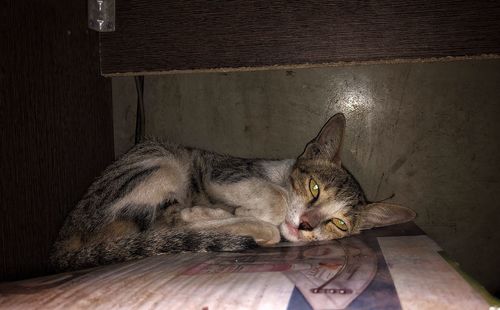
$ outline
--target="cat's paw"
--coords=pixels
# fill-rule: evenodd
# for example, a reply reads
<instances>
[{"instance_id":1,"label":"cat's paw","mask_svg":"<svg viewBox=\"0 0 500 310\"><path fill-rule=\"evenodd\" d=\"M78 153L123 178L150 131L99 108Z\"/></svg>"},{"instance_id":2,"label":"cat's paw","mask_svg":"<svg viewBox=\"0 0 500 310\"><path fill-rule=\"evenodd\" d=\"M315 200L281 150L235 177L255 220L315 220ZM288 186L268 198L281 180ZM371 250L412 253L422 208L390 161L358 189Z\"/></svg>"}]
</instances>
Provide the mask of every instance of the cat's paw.
<instances>
[{"instance_id":1,"label":"cat's paw","mask_svg":"<svg viewBox=\"0 0 500 310\"><path fill-rule=\"evenodd\" d=\"M262 225L261 229L259 229L258 233L254 235L254 241L261 246L268 246L276 244L280 242L281 237L279 229L275 226L271 224L263 222L260 224Z\"/></svg>"},{"instance_id":2,"label":"cat's paw","mask_svg":"<svg viewBox=\"0 0 500 310\"><path fill-rule=\"evenodd\" d=\"M180 214L182 220L189 223L194 223L202 221L207 221L232 217L232 214L224 210L217 208L212 208L197 206L193 206L195 207L187 208L183 209Z\"/></svg>"}]
</instances>

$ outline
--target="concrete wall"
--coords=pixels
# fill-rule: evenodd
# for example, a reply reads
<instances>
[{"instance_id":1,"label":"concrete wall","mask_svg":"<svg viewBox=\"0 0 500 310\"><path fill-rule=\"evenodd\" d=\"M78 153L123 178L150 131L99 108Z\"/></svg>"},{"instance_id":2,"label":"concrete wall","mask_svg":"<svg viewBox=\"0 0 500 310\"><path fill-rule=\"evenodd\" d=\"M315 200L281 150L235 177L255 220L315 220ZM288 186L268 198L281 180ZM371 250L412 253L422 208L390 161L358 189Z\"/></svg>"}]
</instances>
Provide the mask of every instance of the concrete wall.
<instances>
[{"instance_id":1,"label":"concrete wall","mask_svg":"<svg viewBox=\"0 0 500 310\"><path fill-rule=\"evenodd\" d=\"M366 65L279 71L168 75L145 78L146 130L148 135L162 137L175 142L241 156L278 157L295 157L301 152L306 142L313 138L326 120L336 112L344 112L347 118L347 129L342 161L358 179L370 199L377 200L396 194L393 201L412 208L418 212L417 223L471 274L493 291L500 288L500 268L497 264L500 253L500 203L496 196L499 191L500 111L500 60L484 60L446 63ZM135 89L132 78L115 78L113 82L115 138L115 150L119 155L132 145L135 125Z\"/></svg>"}]
</instances>

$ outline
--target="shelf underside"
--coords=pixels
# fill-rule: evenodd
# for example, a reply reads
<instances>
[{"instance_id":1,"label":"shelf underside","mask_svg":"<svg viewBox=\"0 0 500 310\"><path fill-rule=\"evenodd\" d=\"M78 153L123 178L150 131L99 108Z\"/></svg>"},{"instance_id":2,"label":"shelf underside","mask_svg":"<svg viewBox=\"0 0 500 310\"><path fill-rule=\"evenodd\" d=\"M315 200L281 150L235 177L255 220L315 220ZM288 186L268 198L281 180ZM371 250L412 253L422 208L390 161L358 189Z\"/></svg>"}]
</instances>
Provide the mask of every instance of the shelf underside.
<instances>
[{"instance_id":1,"label":"shelf underside","mask_svg":"<svg viewBox=\"0 0 500 310\"><path fill-rule=\"evenodd\" d=\"M349 63L386 62L459 58L498 57L500 50L500 1L461 1L441 0L432 2L421 0L406 3L402 1L271 1L248 1L242 0L218 2L190 1L125 0L116 3L116 32L101 33L101 70L103 75L120 75L149 74L185 71L222 71L313 66Z\"/></svg>"}]
</instances>

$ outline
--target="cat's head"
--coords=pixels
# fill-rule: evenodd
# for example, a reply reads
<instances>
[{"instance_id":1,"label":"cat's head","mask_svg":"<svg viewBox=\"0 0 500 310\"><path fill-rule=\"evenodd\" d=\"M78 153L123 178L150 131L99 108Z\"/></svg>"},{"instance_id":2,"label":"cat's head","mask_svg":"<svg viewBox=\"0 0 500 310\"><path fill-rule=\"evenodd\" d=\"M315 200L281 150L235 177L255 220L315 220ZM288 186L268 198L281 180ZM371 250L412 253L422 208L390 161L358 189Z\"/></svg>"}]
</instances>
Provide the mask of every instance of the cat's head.
<instances>
[{"instance_id":1,"label":"cat's head","mask_svg":"<svg viewBox=\"0 0 500 310\"><path fill-rule=\"evenodd\" d=\"M298 158L294 166L290 177L291 193L289 204L285 220L280 226L280 230L283 237L290 241L306 241L338 239L350 235L359 233L361 230L406 222L415 218L415 212L410 209L393 204L379 203L368 203L360 186L351 174L341 166L340 151L342 144L345 125L345 116L340 113L331 117L321 130L317 137L307 144L304 151Z\"/></svg>"}]
</instances>

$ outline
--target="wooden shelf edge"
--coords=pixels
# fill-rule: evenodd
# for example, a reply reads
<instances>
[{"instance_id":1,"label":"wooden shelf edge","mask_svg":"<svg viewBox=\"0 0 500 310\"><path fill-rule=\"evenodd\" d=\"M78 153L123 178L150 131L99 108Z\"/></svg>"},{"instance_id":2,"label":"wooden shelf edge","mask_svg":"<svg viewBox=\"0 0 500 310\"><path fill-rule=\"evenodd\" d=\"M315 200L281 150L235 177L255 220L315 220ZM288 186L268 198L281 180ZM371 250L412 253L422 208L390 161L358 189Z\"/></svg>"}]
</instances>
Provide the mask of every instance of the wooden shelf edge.
<instances>
[{"instance_id":1,"label":"wooden shelf edge","mask_svg":"<svg viewBox=\"0 0 500 310\"><path fill-rule=\"evenodd\" d=\"M203 68L187 70L167 70L149 71L131 72L103 73L101 70L101 75L105 77L145 76L149 76L171 74L211 73L251 72L256 71L287 70L316 68L335 67L346 66L369 65L393 64L416 63L425 63L448 62L463 61L500 59L500 54L480 54L482 55L460 56L432 57L428 58L407 58L387 59L363 61L352 61L325 63L320 63L316 64L312 63L281 65L254 67L234 67L212 68Z\"/></svg>"}]
</instances>

